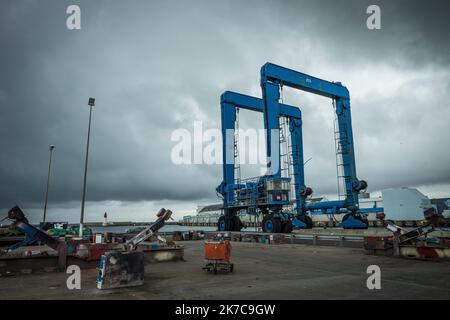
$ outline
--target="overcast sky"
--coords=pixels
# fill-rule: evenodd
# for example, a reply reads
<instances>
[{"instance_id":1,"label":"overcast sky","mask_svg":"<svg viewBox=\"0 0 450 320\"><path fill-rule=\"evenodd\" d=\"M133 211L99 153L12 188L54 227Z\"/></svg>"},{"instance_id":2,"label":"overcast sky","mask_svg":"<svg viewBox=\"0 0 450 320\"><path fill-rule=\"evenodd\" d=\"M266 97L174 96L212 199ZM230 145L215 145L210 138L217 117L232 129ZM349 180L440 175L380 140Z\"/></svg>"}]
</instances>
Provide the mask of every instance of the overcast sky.
<instances>
[{"instance_id":1,"label":"overcast sky","mask_svg":"<svg viewBox=\"0 0 450 320\"><path fill-rule=\"evenodd\" d=\"M181 128L192 129L195 120L202 120L205 127L220 128L220 95L225 89L260 96L259 69L266 62L272 62L332 81L341 81L350 90L358 177L368 181L371 193L389 187L416 186L428 195L450 195L450 40L450 1L444 1L193 1L123 1L1 0L0 5L0 160L0 207L4 211L16 204L21 205L33 221L39 221L42 215L50 144L55 144L49 199L49 220L78 221L81 203L85 149L89 111L87 101L90 96L97 98L93 116L87 195L86 221L100 220L106 210L112 220L152 220L158 208L163 206L173 209L177 218L195 211L196 205L217 202L215 188L222 180L221 165L176 165L171 162L171 151L175 144L170 138L174 129ZM307 184L319 195L336 193L336 176L333 133L333 112L329 99L285 89L284 102L301 107L304 119L304 159L313 158L306 166ZM75 3L81 7L81 30L67 30L66 7ZM381 30L368 30L366 9L372 3L381 7ZM262 128L262 116L242 111L241 128ZM254 168L244 168L250 176Z\"/></svg>"}]
</instances>

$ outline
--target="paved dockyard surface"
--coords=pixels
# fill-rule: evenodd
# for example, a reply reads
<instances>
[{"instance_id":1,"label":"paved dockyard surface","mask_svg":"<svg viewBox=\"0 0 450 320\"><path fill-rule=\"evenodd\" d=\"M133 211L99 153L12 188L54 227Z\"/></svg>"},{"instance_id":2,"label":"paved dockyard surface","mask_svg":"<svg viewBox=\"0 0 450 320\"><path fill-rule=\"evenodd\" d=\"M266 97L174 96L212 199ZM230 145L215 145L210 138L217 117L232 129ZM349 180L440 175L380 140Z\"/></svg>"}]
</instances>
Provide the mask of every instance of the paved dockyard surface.
<instances>
[{"instance_id":1,"label":"paved dockyard surface","mask_svg":"<svg viewBox=\"0 0 450 320\"><path fill-rule=\"evenodd\" d=\"M285 244L281 245L268 245L256 243L232 242L232 259L236 268L232 274L209 274L201 268L203 264L203 241L187 241L182 243L185 247L185 262L164 262L151 264L146 267L145 284L140 287L105 290L97 290L95 281L97 273L95 269L82 270L82 286L80 290L69 290L66 285L67 275L63 273L40 273L0 278L0 299L227 299L413 299L450 299L450 262L439 262L367 255L362 249ZM378 265L381 269L381 290L368 290L366 284L368 276L366 272L369 265Z\"/></svg>"}]
</instances>

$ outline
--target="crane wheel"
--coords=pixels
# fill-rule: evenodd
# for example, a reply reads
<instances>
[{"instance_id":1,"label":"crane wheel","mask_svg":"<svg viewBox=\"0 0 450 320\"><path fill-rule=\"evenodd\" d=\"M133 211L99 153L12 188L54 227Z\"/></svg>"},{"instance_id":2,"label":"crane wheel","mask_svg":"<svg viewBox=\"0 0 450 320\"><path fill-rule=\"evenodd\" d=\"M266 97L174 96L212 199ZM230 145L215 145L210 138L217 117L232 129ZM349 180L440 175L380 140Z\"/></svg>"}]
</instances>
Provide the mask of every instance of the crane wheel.
<instances>
[{"instance_id":1,"label":"crane wheel","mask_svg":"<svg viewBox=\"0 0 450 320\"><path fill-rule=\"evenodd\" d=\"M239 217L240 216L235 215L230 218L230 231L241 231L243 224Z\"/></svg>"},{"instance_id":2,"label":"crane wheel","mask_svg":"<svg viewBox=\"0 0 450 320\"><path fill-rule=\"evenodd\" d=\"M289 219L288 221L284 223L282 229L282 233L291 233L293 230L293 225L291 221Z\"/></svg>"},{"instance_id":3,"label":"crane wheel","mask_svg":"<svg viewBox=\"0 0 450 320\"><path fill-rule=\"evenodd\" d=\"M269 233L278 233L282 231L281 228L281 222L280 220L269 215L268 215L264 217L262 223L262 228L264 232Z\"/></svg>"},{"instance_id":4,"label":"crane wheel","mask_svg":"<svg viewBox=\"0 0 450 320\"><path fill-rule=\"evenodd\" d=\"M225 228L226 230L225 216L223 215L219 217L218 222L218 231L226 231Z\"/></svg>"}]
</instances>

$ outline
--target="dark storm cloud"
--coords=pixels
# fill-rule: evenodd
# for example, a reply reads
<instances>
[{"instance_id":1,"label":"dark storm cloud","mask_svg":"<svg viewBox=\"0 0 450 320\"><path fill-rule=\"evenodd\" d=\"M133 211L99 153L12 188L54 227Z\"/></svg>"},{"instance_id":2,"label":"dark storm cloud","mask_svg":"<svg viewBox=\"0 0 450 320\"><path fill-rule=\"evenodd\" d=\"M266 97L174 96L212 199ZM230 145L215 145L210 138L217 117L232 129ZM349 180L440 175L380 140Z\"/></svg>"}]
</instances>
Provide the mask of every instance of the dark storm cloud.
<instances>
[{"instance_id":1,"label":"dark storm cloud","mask_svg":"<svg viewBox=\"0 0 450 320\"><path fill-rule=\"evenodd\" d=\"M192 129L194 119L204 119L206 128L220 125L219 95L227 89L259 95L259 69L267 60L345 83L351 90L359 176L368 179L375 190L391 186L450 183L450 169L449 132L448 94L450 79L449 5L447 1L376 1L382 11L382 30L370 32L365 26L369 1L28 1L2 1L0 5L0 38L3 48L0 52L0 139L2 148L0 174L0 207L8 207L16 203L31 205L42 202L45 186L49 143L56 144L52 177L51 201L62 203L80 200L88 115L87 98L92 95L98 99L94 109L87 198L92 201L111 200L129 201L170 199L188 201L215 198L214 188L221 181L221 167L205 165L178 166L171 164L170 155L174 143L169 138L175 128ZM305 158L314 157L307 169L307 176L317 193L332 193L335 189L334 147L332 140L332 115L315 106L320 100L287 92L286 99L302 108L305 119ZM79 3L82 13L82 30L70 31L65 28L66 6ZM255 118L243 116L242 126L252 126ZM392 84L379 82L391 79L390 75L397 75ZM393 84L400 90L388 91Z\"/></svg>"},{"instance_id":2,"label":"dark storm cloud","mask_svg":"<svg viewBox=\"0 0 450 320\"><path fill-rule=\"evenodd\" d=\"M326 47L334 57L336 63L347 62L350 68L352 63L358 62L375 63L379 61L407 68L416 67L426 64L435 64L448 65L450 61L450 43L447 36L450 31L450 1L440 0L431 2L421 1L395 0L376 1L366 0L357 1L347 0L329 1L325 0L313 1L292 1L286 0L284 6L280 6L279 18L299 36L299 40L306 38L311 38L315 41L326 43ZM373 3L381 8L381 32L374 32L364 27L367 19L366 8Z\"/></svg>"}]
</instances>

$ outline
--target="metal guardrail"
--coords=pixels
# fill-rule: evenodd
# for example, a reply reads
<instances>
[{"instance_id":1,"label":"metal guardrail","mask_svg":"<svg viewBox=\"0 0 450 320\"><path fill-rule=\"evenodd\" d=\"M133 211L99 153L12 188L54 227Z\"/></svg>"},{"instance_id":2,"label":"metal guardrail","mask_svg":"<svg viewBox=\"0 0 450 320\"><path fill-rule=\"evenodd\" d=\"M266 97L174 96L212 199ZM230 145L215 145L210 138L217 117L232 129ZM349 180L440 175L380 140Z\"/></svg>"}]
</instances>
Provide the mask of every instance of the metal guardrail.
<instances>
[{"instance_id":1,"label":"metal guardrail","mask_svg":"<svg viewBox=\"0 0 450 320\"><path fill-rule=\"evenodd\" d=\"M308 240L312 240L317 239L315 240L334 241L344 241L359 242L363 242L364 240L364 236L359 236L351 235L353 236L345 235L302 235L296 234L291 236L295 237L293 238Z\"/></svg>"},{"instance_id":2,"label":"metal guardrail","mask_svg":"<svg viewBox=\"0 0 450 320\"><path fill-rule=\"evenodd\" d=\"M335 235L327 234L295 234L282 234L286 243L289 244L305 244L320 245L329 246L354 247L358 247L362 248L364 241L364 235ZM275 234L266 233L258 232L239 232L243 237L248 236L270 236ZM225 232L213 231L206 231L204 236L212 235L220 233L222 234ZM238 232L233 232L231 233L235 234Z\"/></svg>"}]
</instances>

